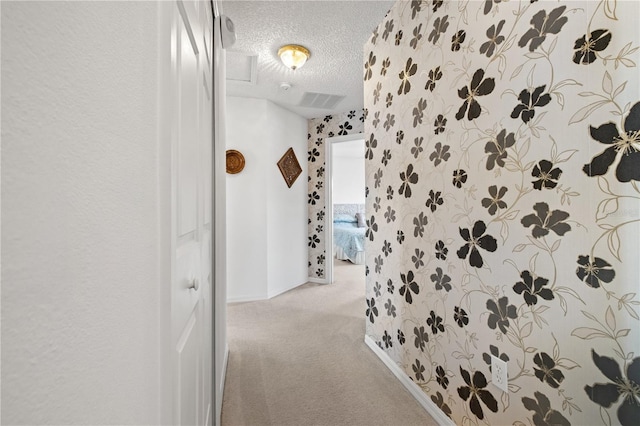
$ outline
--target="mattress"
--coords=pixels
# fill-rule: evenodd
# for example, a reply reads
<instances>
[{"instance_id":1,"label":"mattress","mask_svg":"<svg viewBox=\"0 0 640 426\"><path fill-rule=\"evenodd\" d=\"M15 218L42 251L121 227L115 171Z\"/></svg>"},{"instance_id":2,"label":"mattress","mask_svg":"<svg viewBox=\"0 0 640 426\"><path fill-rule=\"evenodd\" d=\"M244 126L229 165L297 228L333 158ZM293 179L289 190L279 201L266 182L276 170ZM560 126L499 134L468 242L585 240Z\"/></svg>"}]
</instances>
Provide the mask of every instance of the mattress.
<instances>
[{"instance_id":1,"label":"mattress","mask_svg":"<svg viewBox=\"0 0 640 426\"><path fill-rule=\"evenodd\" d=\"M347 223L337 222L333 224L333 238L334 252L337 259L348 260L356 264L364 264L364 241L366 228L358 228L356 223Z\"/></svg>"}]
</instances>

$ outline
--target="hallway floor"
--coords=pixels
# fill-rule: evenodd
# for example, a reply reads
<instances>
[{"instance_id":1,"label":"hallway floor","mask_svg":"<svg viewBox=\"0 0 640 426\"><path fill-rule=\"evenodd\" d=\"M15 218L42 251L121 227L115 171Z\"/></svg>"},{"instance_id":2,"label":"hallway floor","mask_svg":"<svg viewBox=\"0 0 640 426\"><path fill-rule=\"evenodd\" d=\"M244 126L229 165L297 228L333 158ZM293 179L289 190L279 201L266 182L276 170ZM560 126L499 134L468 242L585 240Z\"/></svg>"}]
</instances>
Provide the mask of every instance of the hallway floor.
<instances>
[{"instance_id":1,"label":"hallway floor","mask_svg":"<svg viewBox=\"0 0 640 426\"><path fill-rule=\"evenodd\" d=\"M306 284L270 300L229 305L228 312L229 360L222 411L222 425L436 425L434 421L396 379L387 368L364 343L365 321L365 301L364 266L336 260L334 271L336 281L333 285Z\"/></svg>"}]
</instances>

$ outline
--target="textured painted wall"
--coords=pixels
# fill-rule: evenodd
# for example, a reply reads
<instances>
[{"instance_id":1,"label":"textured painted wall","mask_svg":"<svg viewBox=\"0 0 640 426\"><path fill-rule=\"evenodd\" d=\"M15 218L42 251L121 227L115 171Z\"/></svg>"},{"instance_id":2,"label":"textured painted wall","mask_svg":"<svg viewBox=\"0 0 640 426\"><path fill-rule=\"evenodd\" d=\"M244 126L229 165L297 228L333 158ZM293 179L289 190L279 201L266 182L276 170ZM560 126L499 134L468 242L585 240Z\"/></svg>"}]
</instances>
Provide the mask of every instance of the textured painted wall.
<instances>
[{"instance_id":1,"label":"textured painted wall","mask_svg":"<svg viewBox=\"0 0 640 426\"><path fill-rule=\"evenodd\" d=\"M365 177L364 154L364 148L358 157L343 157L335 154L339 147L344 144L355 143L363 148L364 144L364 140L352 141L354 142L337 143L332 147L333 151L332 176L334 184L332 188L332 192L333 204L359 204L364 205L365 201Z\"/></svg>"},{"instance_id":2,"label":"textured painted wall","mask_svg":"<svg viewBox=\"0 0 640 426\"><path fill-rule=\"evenodd\" d=\"M636 2L596 1L434 1L398 1L365 46L364 65L367 155L367 333L439 407L458 424L637 424L640 414L640 334L638 330L638 253L640 210L640 93L638 85L639 34L636 23L640 5ZM490 354L509 362L509 393L503 393L491 383Z\"/></svg>"},{"instance_id":3,"label":"textured painted wall","mask_svg":"<svg viewBox=\"0 0 640 426\"><path fill-rule=\"evenodd\" d=\"M325 189L327 184L325 172L325 139L331 137L362 133L364 129L364 111L360 110L308 120L308 201L309 213L308 224L309 270L308 274L310 278L325 279L325 264L327 257L325 244L326 214L326 206Z\"/></svg>"},{"instance_id":4,"label":"textured painted wall","mask_svg":"<svg viewBox=\"0 0 640 426\"><path fill-rule=\"evenodd\" d=\"M293 148L300 163L305 166L307 120L266 100L251 98L227 97L227 148L242 151L246 161L245 169L240 173L226 176L227 190L227 233L235 237L227 239L228 287L228 301L233 302L264 299L272 297L306 282L308 278L306 264L308 258L306 241L307 231L307 205L306 168L289 189L276 164L289 147Z\"/></svg>"},{"instance_id":5,"label":"textured painted wall","mask_svg":"<svg viewBox=\"0 0 640 426\"><path fill-rule=\"evenodd\" d=\"M266 177L268 181L267 220L267 236L268 288L268 296L273 297L308 281L306 263L308 256L306 241L307 234L306 207L307 189L307 169L304 162L304 156L307 145L306 134L308 120L268 101L267 114L267 121L270 135L267 172ZM289 189L278 167L277 163L291 146L303 170Z\"/></svg>"},{"instance_id":6,"label":"textured painted wall","mask_svg":"<svg viewBox=\"0 0 640 426\"><path fill-rule=\"evenodd\" d=\"M2 424L160 424L162 333L160 307L167 303L169 283L159 261L161 242L158 209L170 191L161 191L157 113L158 4L150 2L116 3L106 2L2 2L2 306Z\"/></svg>"},{"instance_id":7,"label":"textured painted wall","mask_svg":"<svg viewBox=\"0 0 640 426\"><path fill-rule=\"evenodd\" d=\"M236 235L228 239L226 248L228 268L227 296L229 301L266 299L268 291L267 242L267 215L265 214L267 205L267 166L274 166L266 160L268 154L266 137L262 138L267 122L267 101L249 98L227 97L227 114L226 121L227 149L236 149L245 156L245 169L240 173L226 175L227 197L226 203L227 215L226 230L229 235ZM246 264L251 264L252 268L247 268Z\"/></svg>"}]
</instances>

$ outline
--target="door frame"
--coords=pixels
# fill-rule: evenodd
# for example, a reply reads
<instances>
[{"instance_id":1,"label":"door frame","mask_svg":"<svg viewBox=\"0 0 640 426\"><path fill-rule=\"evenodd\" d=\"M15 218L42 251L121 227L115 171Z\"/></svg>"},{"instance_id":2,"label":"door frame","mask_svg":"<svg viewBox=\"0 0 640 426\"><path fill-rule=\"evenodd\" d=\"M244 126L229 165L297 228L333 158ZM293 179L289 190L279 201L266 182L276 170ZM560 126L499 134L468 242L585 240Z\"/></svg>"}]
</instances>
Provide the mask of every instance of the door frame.
<instances>
[{"instance_id":1,"label":"door frame","mask_svg":"<svg viewBox=\"0 0 640 426\"><path fill-rule=\"evenodd\" d=\"M225 118L226 112L226 60L225 49L222 47L220 21L224 12L221 0L210 0L213 15L212 62L212 112L213 116L212 147L212 159L211 188L213 192L211 209L212 241L211 261L213 269L211 288L212 324L212 364L211 368L212 380L211 401L213 409L213 426L219 425L221 420L222 403L229 350L227 341L226 330L227 319L226 302L227 271L226 266L226 140Z\"/></svg>"},{"instance_id":2,"label":"door frame","mask_svg":"<svg viewBox=\"0 0 640 426\"><path fill-rule=\"evenodd\" d=\"M325 194L325 208L326 226L325 237L326 269L325 267L326 274L325 283L329 284L333 283L333 223L333 169L332 164L333 144L361 140L365 139L364 133L356 133L347 135L331 137L325 139L325 173L326 177Z\"/></svg>"},{"instance_id":3,"label":"door frame","mask_svg":"<svg viewBox=\"0 0 640 426\"><path fill-rule=\"evenodd\" d=\"M211 181L213 193L210 212L211 230L211 257L202 261L210 261L212 269L209 301L213 311L210 318L211 334L211 381L210 398L211 410L206 421L217 426L220 422L220 417L225 368L228 350L225 331L226 325L226 243L225 220L226 211L225 172L225 139L224 135L225 85L224 75L225 57L220 39L219 16L223 14L221 0L205 0L204 4L211 8L213 31L209 54L211 55L212 115ZM160 185L171 190L161 193L159 252L160 265L159 274L162 282L160 320L162 330L159 355L161 368L159 375L160 393L159 423L172 424L174 419L173 406L174 401L172 326L172 298L173 274L176 266L173 253L174 245L172 239L172 164L172 115L170 107L175 103L171 77L172 52L170 48L175 9L182 0L173 0L168 2L160 2L158 14L158 32L159 46L163 46L159 51L159 79L158 92L160 121L158 121L160 174L159 179Z\"/></svg>"}]
</instances>

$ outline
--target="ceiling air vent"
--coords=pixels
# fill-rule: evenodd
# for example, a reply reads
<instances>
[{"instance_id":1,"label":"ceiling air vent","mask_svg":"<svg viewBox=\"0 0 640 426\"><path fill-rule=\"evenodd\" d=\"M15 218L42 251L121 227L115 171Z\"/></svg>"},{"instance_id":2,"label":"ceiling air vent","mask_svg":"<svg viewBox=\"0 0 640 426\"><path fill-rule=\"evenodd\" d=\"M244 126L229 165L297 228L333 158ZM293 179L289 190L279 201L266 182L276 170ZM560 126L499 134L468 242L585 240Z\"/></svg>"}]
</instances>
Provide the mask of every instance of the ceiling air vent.
<instances>
[{"instance_id":1,"label":"ceiling air vent","mask_svg":"<svg viewBox=\"0 0 640 426\"><path fill-rule=\"evenodd\" d=\"M309 92L305 92L299 104L297 105L304 107L316 108L323 109L331 109L335 107L345 96L332 95L328 94Z\"/></svg>"},{"instance_id":2,"label":"ceiling air vent","mask_svg":"<svg viewBox=\"0 0 640 426\"><path fill-rule=\"evenodd\" d=\"M257 55L250 55L234 52L227 52L226 59L226 79L238 83L249 85L256 85L257 65Z\"/></svg>"}]
</instances>

